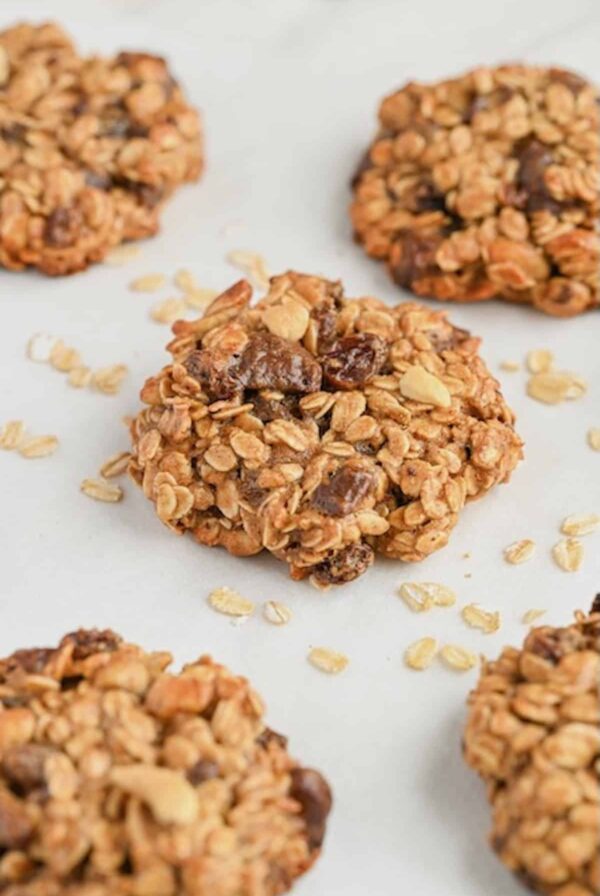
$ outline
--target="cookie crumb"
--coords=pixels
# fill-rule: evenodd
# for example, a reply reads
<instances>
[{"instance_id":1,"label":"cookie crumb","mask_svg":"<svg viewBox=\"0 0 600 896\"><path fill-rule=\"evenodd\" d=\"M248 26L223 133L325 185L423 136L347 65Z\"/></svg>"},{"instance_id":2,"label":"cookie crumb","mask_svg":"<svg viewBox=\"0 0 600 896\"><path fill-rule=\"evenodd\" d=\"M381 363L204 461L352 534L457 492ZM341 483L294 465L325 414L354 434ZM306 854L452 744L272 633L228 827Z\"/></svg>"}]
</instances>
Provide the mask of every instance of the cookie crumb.
<instances>
[{"instance_id":1,"label":"cookie crumb","mask_svg":"<svg viewBox=\"0 0 600 896\"><path fill-rule=\"evenodd\" d=\"M532 557L535 551L536 545L534 541L530 539L523 539L508 546L503 553L506 561L514 565L518 565L529 561Z\"/></svg>"},{"instance_id":2,"label":"cookie crumb","mask_svg":"<svg viewBox=\"0 0 600 896\"><path fill-rule=\"evenodd\" d=\"M584 549L583 545L578 539L570 537L559 542L552 548L552 555L556 563L563 571L570 572L575 572L579 570L582 564L584 557Z\"/></svg>"},{"instance_id":3,"label":"cookie crumb","mask_svg":"<svg viewBox=\"0 0 600 896\"><path fill-rule=\"evenodd\" d=\"M234 590L226 586L222 586L212 591L208 597L208 602L213 609L222 614L237 617L248 616L253 614L255 609L255 604Z\"/></svg>"},{"instance_id":4,"label":"cookie crumb","mask_svg":"<svg viewBox=\"0 0 600 896\"><path fill-rule=\"evenodd\" d=\"M120 486L106 482L100 479L88 478L83 480L80 486L80 490L89 497L95 500L107 503L116 503L122 500L124 493Z\"/></svg>"},{"instance_id":5,"label":"cookie crumb","mask_svg":"<svg viewBox=\"0 0 600 896\"><path fill-rule=\"evenodd\" d=\"M438 641L432 637L424 637L412 643L406 650L404 656L405 663L409 668L420 671L424 670L430 667L438 651Z\"/></svg>"},{"instance_id":6,"label":"cookie crumb","mask_svg":"<svg viewBox=\"0 0 600 896\"><path fill-rule=\"evenodd\" d=\"M292 611L284 604L280 602L271 600L264 603L263 608L263 614L265 619L273 625L281 626L289 623L292 618Z\"/></svg>"},{"instance_id":7,"label":"cookie crumb","mask_svg":"<svg viewBox=\"0 0 600 896\"><path fill-rule=\"evenodd\" d=\"M325 647L317 647L310 650L308 655L308 659L311 664L323 672L330 674L338 674L345 670L348 665L349 661L348 657L343 654Z\"/></svg>"}]
</instances>

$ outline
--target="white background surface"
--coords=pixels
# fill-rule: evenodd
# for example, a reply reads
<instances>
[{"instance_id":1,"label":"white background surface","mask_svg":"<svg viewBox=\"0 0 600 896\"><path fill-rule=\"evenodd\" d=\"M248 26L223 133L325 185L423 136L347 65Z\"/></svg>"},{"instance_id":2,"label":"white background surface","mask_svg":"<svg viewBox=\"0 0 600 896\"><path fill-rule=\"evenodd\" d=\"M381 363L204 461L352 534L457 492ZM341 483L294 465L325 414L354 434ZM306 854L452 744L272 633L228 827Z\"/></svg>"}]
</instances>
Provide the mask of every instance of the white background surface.
<instances>
[{"instance_id":1,"label":"white background surface","mask_svg":"<svg viewBox=\"0 0 600 896\"><path fill-rule=\"evenodd\" d=\"M289 734L294 753L328 773L337 800L323 859L295 891L301 896L388 896L406 891L421 896L510 896L521 889L484 846L488 819L483 787L461 764L460 739L466 693L476 673L461 676L437 667L421 675L403 668L402 651L414 639L429 633L491 655L526 632L519 619L531 607L548 607L548 621L561 624L600 589L599 537L588 536L583 570L570 576L553 565L549 552L565 514L600 509L600 456L586 447L585 430L600 425L599 313L565 323L501 303L450 309L453 321L484 336L484 354L517 412L528 455L511 482L466 511L449 547L418 567L381 561L358 582L325 596L287 579L285 568L269 557L239 560L170 535L132 484L122 505L101 505L78 493L79 482L128 441L120 417L135 410L142 380L165 363L168 330L150 321L147 311L158 297L130 293L126 283L139 274L191 268L202 285L224 288L238 276L224 261L228 249L261 251L275 272L291 267L343 278L349 295L375 294L392 303L400 297L385 275L351 240L347 214L349 175L373 132L378 99L409 78L440 79L475 64L520 59L571 66L600 81L598 0L505 0L499 3L435 0L282 0L261 3L189 0L87 2L0 0L0 27L17 19L53 17L67 25L84 50L146 49L164 53L205 118L208 166L201 184L183 189L165 211L163 234L144 245L142 255L124 268L97 267L69 279L51 280L28 274L0 273L0 419L23 418L35 433L56 433L62 441L55 457L31 462L6 452L0 456L2 584L0 592L0 655L20 646L45 645L77 626L109 626L149 648L171 648L181 661L207 651L251 678L268 702L270 725ZM92 366L126 361L132 372L118 398L70 389L59 373L24 359L25 341L37 330L47 330L77 347ZM500 373L499 363L536 347L550 347L561 365L586 377L591 389L583 401L549 409L524 397L525 375ZM502 610L504 625L495 637L465 629L456 609L414 616L393 593L403 579L439 580L456 588L461 600ZM208 589L226 583L257 601L282 598L295 612L293 623L285 629L272 628L258 615L239 628L204 605ZM326 645L347 653L352 661L344 675L330 679L309 666L305 658L310 645ZM502 561L503 547L522 536L537 539L537 556L526 566L512 567Z\"/></svg>"}]
</instances>

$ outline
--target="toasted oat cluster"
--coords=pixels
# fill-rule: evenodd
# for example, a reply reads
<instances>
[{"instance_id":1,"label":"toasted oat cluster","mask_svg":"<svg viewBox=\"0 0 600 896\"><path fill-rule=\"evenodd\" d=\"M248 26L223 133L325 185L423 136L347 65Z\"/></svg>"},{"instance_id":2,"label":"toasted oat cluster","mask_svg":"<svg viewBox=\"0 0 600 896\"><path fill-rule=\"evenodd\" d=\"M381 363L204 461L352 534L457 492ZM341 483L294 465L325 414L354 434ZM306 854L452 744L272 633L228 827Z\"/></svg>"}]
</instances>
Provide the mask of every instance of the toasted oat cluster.
<instances>
[{"instance_id":1,"label":"toasted oat cluster","mask_svg":"<svg viewBox=\"0 0 600 896\"><path fill-rule=\"evenodd\" d=\"M600 212L600 119L597 90L578 76L565 70L511 65L493 69L478 68L458 78L430 85L411 83L383 100L379 110L379 131L355 177L351 216L356 235L370 256L386 260L390 275L398 284L418 294L444 300L478 301L498 297L532 305L550 314L568 317L600 305L600 246L598 227Z\"/></svg>"},{"instance_id":2,"label":"toasted oat cluster","mask_svg":"<svg viewBox=\"0 0 600 896\"><path fill-rule=\"evenodd\" d=\"M168 653L147 653L107 630L69 633L56 649L21 650L0 662L0 892L5 896L276 896L285 892L318 857L331 804L330 788L318 772L300 767L287 753L285 738L264 727L262 702L246 682L204 656L177 674L166 671L172 659Z\"/></svg>"},{"instance_id":3,"label":"toasted oat cluster","mask_svg":"<svg viewBox=\"0 0 600 896\"><path fill-rule=\"evenodd\" d=\"M55 24L21 24L0 33L0 265L17 270L32 265L53 276L78 271L103 258L111 248L125 240L147 237L158 230L161 205L180 183L198 178L203 163L198 113L189 106L163 59L144 53L123 52L112 58L81 57L64 31Z\"/></svg>"},{"instance_id":4,"label":"toasted oat cluster","mask_svg":"<svg viewBox=\"0 0 600 896\"><path fill-rule=\"evenodd\" d=\"M479 684L470 697L470 710L465 736L465 759L486 781L493 812L492 845L504 863L532 889L551 896L596 896L600 891L600 594L589 616L578 613L573 624L564 628L540 627L529 633L522 650L506 648L497 661L486 663Z\"/></svg>"},{"instance_id":5,"label":"toasted oat cluster","mask_svg":"<svg viewBox=\"0 0 600 896\"><path fill-rule=\"evenodd\" d=\"M513 428L513 416L478 352L479 340L448 323L444 314L412 303L391 308L375 298L345 299L341 283L291 272L272 278L268 295L252 307L250 284L240 281L216 299L198 321L177 321L169 348L174 361L145 383L140 396L146 406L132 423L132 475L155 505L159 519L175 532L191 531L200 544L221 545L235 555L251 555L266 549L288 564L293 578L309 577L318 588L351 581L368 569L376 553L417 562L445 544L466 501L479 497L495 484L506 480L521 457L521 443Z\"/></svg>"}]
</instances>

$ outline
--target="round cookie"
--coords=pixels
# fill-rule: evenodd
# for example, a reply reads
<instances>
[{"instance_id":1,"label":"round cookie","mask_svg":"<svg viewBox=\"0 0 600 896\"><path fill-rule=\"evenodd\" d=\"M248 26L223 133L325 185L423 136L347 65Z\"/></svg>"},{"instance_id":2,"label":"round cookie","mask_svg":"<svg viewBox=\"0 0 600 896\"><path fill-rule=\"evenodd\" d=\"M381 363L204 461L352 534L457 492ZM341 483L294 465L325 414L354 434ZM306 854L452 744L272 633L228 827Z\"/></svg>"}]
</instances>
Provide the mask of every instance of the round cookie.
<instances>
[{"instance_id":1,"label":"round cookie","mask_svg":"<svg viewBox=\"0 0 600 896\"><path fill-rule=\"evenodd\" d=\"M0 264L15 271L30 265L53 275L72 273L102 259L111 248L125 240L147 237L157 231L162 204L180 183L198 178L202 167L202 149L198 114L187 102L163 59L143 53L120 53L112 58L81 57L66 34L54 23L37 26L21 24L0 33Z\"/></svg>"},{"instance_id":2,"label":"round cookie","mask_svg":"<svg viewBox=\"0 0 600 896\"><path fill-rule=\"evenodd\" d=\"M541 627L530 632L521 650L506 647L497 661L486 663L478 685L470 697L470 707L464 743L466 761L485 779L494 816L491 843L503 862L533 890L551 896L598 896L600 887L600 594L589 616L577 612L574 623L565 628Z\"/></svg>"},{"instance_id":3,"label":"round cookie","mask_svg":"<svg viewBox=\"0 0 600 896\"><path fill-rule=\"evenodd\" d=\"M253 555L265 548L289 565L293 579L308 577L319 587L352 581L369 567L375 554L417 562L445 544L465 504L507 479L521 457L521 442L513 429L513 415L478 353L479 340L448 323L444 313L410 303L391 308L375 298L345 299L341 283L291 272L273 278L267 296L251 307L251 286L242 280L217 298L198 321L177 321L169 348L174 362L146 382L140 395L146 406L133 422L131 473L155 506L159 519L175 532L191 531L200 544L223 546L235 555Z\"/></svg>"},{"instance_id":4,"label":"round cookie","mask_svg":"<svg viewBox=\"0 0 600 896\"><path fill-rule=\"evenodd\" d=\"M0 662L0 892L8 896L279 896L318 858L331 802L330 788L318 772L301 767L287 752L285 738L264 727L262 702L245 679L236 677L206 656L176 674L167 672L172 657L167 653L147 653L109 631L78 631L64 637L56 649L21 650Z\"/></svg>"},{"instance_id":5,"label":"round cookie","mask_svg":"<svg viewBox=\"0 0 600 896\"><path fill-rule=\"evenodd\" d=\"M575 74L559 69L512 65L495 68L479 68L455 79L427 85L412 82L382 101L379 111L380 129L353 181L355 196L350 212L355 234L369 255L386 261L392 280L418 294L443 300L478 301L498 297L532 305L550 314L567 317L600 306L600 239L597 228L600 215L600 122L598 90Z\"/></svg>"}]
</instances>

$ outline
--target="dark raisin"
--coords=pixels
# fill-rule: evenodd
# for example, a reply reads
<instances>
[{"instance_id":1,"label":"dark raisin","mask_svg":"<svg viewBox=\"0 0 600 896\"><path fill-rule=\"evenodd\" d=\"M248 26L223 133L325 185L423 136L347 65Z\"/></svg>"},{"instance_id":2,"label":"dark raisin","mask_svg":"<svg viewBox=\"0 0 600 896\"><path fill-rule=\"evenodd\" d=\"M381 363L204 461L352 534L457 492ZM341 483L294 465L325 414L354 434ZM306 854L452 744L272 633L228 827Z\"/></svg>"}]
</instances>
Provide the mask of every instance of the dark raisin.
<instances>
[{"instance_id":1,"label":"dark raisin","mask_svg":"<svg viewBox=\"0 0 600 896\"><path fill-rule=\"evenodd\" d=\"M267 496L269 493L268 491L259 487L256 482L257 474L255 471L245 471L244 477L240 480L239 487L240 498L253 508L257 508Z\"/></svg>"},{"instance_id":2,"label":"dark raisin","mask_svg":"<svg viewBox=\"0 0 600 896\"><path fill-rule=\"evenodd\" d=\"M380 372L387 359L388 353L388 347L384 340L373 334L363 333L344 337L336 341L321 359L324 377L327 384L335 389L350 390L360 388Z\"/></svg>"},{"instance_id":3,"label":"dark raisin","mask_svg":"<svg viewBox=\"0 0 600 896\"><path fill-rule=\"evenodd\" d=\"M282 400L269 397L260 392L254 393L250 390L246 396L246 400L252 402L254 406L252 413L262 421L266 423L278 419L292 420L301 416L299 408L297 396L290 394L284 396Z\"/></svg>"},{"instance_id":4,"label":"dark raisin","mask_svg":"<svg viewBox=\"0 0 600 896\"><path fill-rule=\"evenodd\" d=\"M323 375L320 366L310 353L301 346L263 331L252 334L243 352L240 362L238 375L246 388L259 390L264 389L271 389L287 393L309 393L320 390Z\"/></svg>"},{"instance_id":5,"label":"dark raisin","mask_svg":"<svg viewBox=\"0 0 600 896\"><path fill-rule=\"evenodd\" d=\"M439 272L435 258L436 253L441 241L441 236L427 236L411 231L402 231L394 247L395 251L391 268L391 272L394 279L399 285L405 288L410 288L414 282L425 276Z\"/></svg>"},{"instance_id":6,"label":"dark raisin","mask_svg":"<svg viewBox=\"0 0 600 896\"><path fill-rule=\"evenodd\" d=\"M20 668L29 674L41 674L44 670L47 664L54 654L55 650L51 648L33 648L16 651L8 660L9 669Z\"/></svg>"},{"instance_id":7,"label":"dark raisin","mask_svg":"<svg viewBox=\"0 0 600 896\"><path fill-rule=\"evenodd\" d=\"M33 825L22 801L6 789L0 788L0 854L3 849L17 849L24 846L33 835Z\"/></svg>"},{"instance_id":8,"label":"dark raisin","mask_svg":"<svg viewBox=\"0 0 600 896\"><path fill-rule=\"evenodd\" d=\"M296 768L291 773L290 796L300 804L307 829L309 845L312 850L317 849L321 846L325 835L326 821L332 806L332 794L329 786L321 774L312 769Z\"/></svg>"},{"instance_id":9,"label":"dark raisin","mask_svg":"<svg viewBox=\"0 0 600 896\"><path fill-rule=\"evenodd\" d=\"M439 352L455 348L471 338L471 334L468 330L455 327L445 324L436 329L428 330L426 334L435 351Z\"/></svg>"},{"instance_id":10,"label":"dark raisin","mask_svg":"<svg viewBox=\"0 0 600 896\"><path fill-rule=\"evenodd\" d=\"M26 130L23 125L16 123L10 123L12 124L0 127L0 137L8 143L23 143Z\"/></svg>"},{"instance_id":11,"label":"dark raisin","mask_svg":"<svg viewBox=\"0 0 600 896\"><path fill-rule=\"evenodd\" d=\"M352 581L364 573L373 562L375 554L369 545L362 543L348 545L314 567L312 573L317 583L325 586L342 584Z\"/></svg>"},{"instance_id":12,"label":"dark raisin","mask_svg":"<svg viewBox=\"0 0 600 896\"><path fill-rule=\"evenodd\" d=\"M219 776L219 767L215 762L208 760L200 760L187 771L187 778L192 785L196 786Z\"/></svg>"},{"instance_id":13,"label":"dark raisin","mask_svg":"<svg viewBox=\"0 0 600 896\"><path fill-rule=\"evenodd\" d=\"M518 185L525 194L525 208L531 212L544 209L551 211L561 210L561 206L549 193L544 176L546 170L553 161L553 156L547 146L537 140L533 139L526 142L519 153L519 167L516 180Z\"/></svg>"},{"instance_id":14,"label":"dark raisin","mask_svg":"<svg viewBox=\"0 0 600 896\"><path fill-rule=\"evenodd\" d=\"M11 785L16 786L26 792L45 783L44 765L47 759L54 751L50 748L35 744L24 744L9 748L3 755L0 767Z\"/></svg>"},{"instance_id":15,"label":"dark raisin","mask_svg":"<svg viewBox=\"0 0 600 896\"><path fill-rule=\"evenodd\" d=\"M286 749L288 741L286 737L278 733L267 727L263 731L256 740L257 744L262 747L267 748L269 744L274 743L282 749Z\"/></svg>"},{"instance_id":16,"label":"dark raisin","mask_svg":"<svg viewBox=\"0 0 600 896\"><path fill-rule=\"evenodd\" d=\"M318 328L318 335L317 340L319 353L323 354L336 338L336 328L337 316L334 308L322 307L312 314Z\"/></svg>"},{"instance_id":17,"label":"dark raisin","mask_svg":"<svg viewBox=\"0 0 600 896\"><path fill-rule=\"evenodd\" d=\"M238 368L240 356L235 354L227 354L217 349L200 349L192 352L185 361L184 365L188 373L201 384L211 401L215 401L229 399L242 392L243 386L238 374Z\"/></svg>"},{"instance_id":18,"label":"dark raisin","mask_svg":"<svg viewBox=\"0 0 600 896\"><path fill-rule=\"evenodd\" d=\"M81 211L75 207L58 207L49 215L46 221L44 231L44 240L47 245L58 248L64 248L72 245L76 240L83 220Z\"/></svg>"},{"instance_id":19,"label":"dark raisin","mask_svg":"<svg viewBox=\"0 0 600 896\"><path fill-rule=\"evenodd\" d=\"M403 206L409 211L416 213L428 211L445 211L445 196L437 190L432 182L425 180L418 183L416 187L403 197Z\"/></svg>"},{"instance_id":20,"label":"dark raisin","mask_svg":"<svg viewBox=\"0 0 600 896\"><path fill-rule=\"evenodd\" d=\"M355 511L364 500L372 486L373 480L372 473L346 465L340 468L325 482L321 483L314 492L312 498L312 506L319 512L329 516L344 516Z\"/></svg>"},{"instance_id":21,"label":"dark raisin","mask_svg":"<svg viewBox=\"0 0 600 896\"><path fill-rule=\"evenodd\" d=\"M74 644L73 659L77 661L84 660L93 654L109 652L115 652L123 641L120 637L110 630L98 630L94 629L90 630L81 629L63 637L60 646L62 647L67 644Z\"/></svg>"},{"instance_id":22,"label":"dark raisin","mask_svg":"<svg viewBox=\"0 0 600 896\"><path fill-rule=\"evenodd\" d=\"M87 171L85 174L85 183L89 186L102 190L108 190L112 185L112 179L108 175L91 171Z\"/></svg>"}]
</instances>

